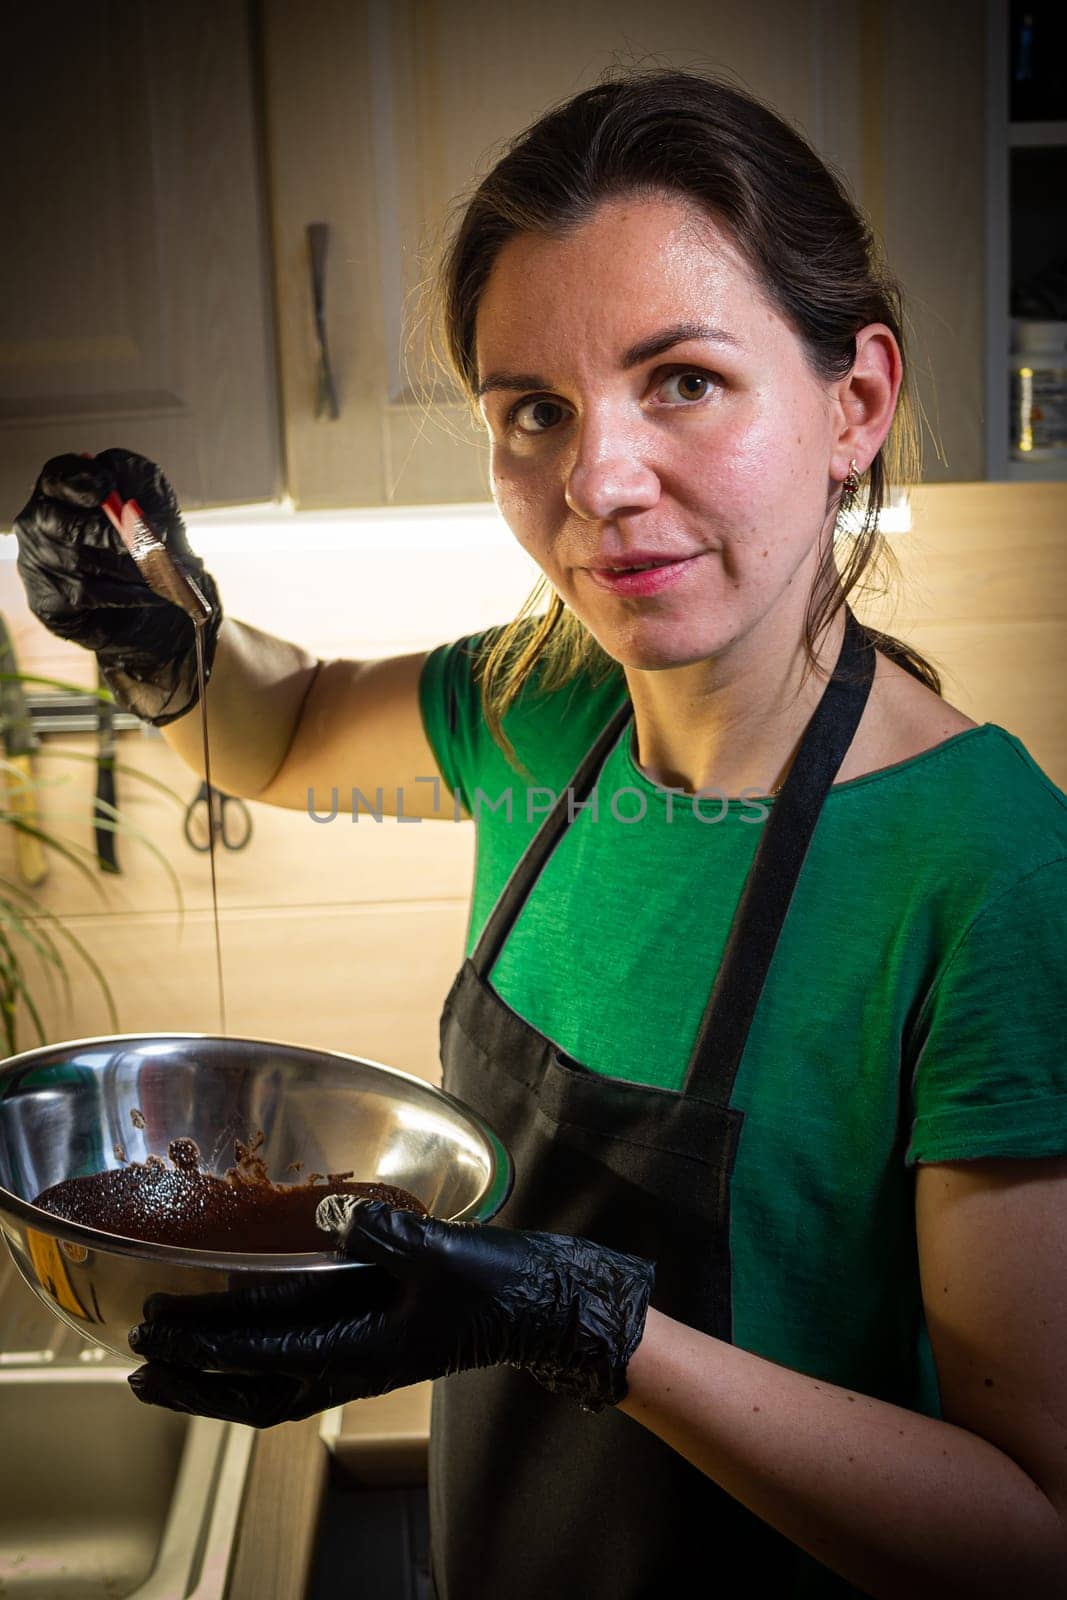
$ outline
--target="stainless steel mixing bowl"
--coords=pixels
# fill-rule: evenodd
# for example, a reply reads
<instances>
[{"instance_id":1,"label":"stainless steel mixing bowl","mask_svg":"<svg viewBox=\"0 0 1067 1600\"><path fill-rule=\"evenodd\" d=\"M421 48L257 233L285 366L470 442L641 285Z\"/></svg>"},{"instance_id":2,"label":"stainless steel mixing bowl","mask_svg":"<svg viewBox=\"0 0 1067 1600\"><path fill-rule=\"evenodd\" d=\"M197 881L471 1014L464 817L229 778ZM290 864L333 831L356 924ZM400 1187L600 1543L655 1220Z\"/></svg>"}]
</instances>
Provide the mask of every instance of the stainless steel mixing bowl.
<instances>
[{"instance_id":1,"label":"stainless steel mixing bowl","mask_svg":"<svg viewBox=\"0 0 1067 1600\"><path fill-rule=\"evenodd\" d=\"M356 1181L379 1181L407 1188L438 1218L485 1222L500 1209L510 1189L513 1172L507 1150L489 1127L464 1104L420 1079L363 1058L261 1040L163 1033L95 1038L57 1044L11 1057L0 1067L0 1227L23 1278L57 1315L91 1341L132 1361L126 1337L149 1293L217 1293L266 1275L363 1270L329 1254L271 1255L227 1254L133 1241L58 1218L32 1204L37 1195L59 1181L166 1154L170 1140L185 1135L197 1141L205 1170L221 1175L234 1163L234 1140L263 1135L260 1153L274 1181L293 1181L292 1163L302 1163L303 1174L352 1171Z\"/></svg>"}]
</instances>

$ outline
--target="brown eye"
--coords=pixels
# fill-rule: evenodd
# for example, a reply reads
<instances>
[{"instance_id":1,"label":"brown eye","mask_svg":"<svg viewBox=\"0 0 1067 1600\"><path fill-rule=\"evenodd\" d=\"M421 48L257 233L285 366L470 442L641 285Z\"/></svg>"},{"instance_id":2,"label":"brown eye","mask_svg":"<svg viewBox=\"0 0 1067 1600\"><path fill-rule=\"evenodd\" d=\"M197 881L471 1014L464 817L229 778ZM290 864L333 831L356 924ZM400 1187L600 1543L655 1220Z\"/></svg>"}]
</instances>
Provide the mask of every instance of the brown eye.
<instances>
[{"instance_id":1,"label":"brown eye","mask_svg":"<svg viewBox=\"0 0 1067 1600\"><path fill-rule=\"evenodd\" d=\"M536 399L522 403L513 409L509 421L523 432L536 433L543 432L557 424L563 416L563 409L558 402L546 399Z\"/></svg>"},{"instance_id":2,"label":"brown eye","mask_svg":"<svg viewBox=\"0 0 1067 1600\"><path fill-rule=\"evenodd\" d=\"M710 391L713 381L710 375L694 370L687 370L674 373L666 379L660 390L661 395L670 403L677 402L693 402L705 399ZM674 393L669 392L673 387Z\"/></svg>"}]
</instances>

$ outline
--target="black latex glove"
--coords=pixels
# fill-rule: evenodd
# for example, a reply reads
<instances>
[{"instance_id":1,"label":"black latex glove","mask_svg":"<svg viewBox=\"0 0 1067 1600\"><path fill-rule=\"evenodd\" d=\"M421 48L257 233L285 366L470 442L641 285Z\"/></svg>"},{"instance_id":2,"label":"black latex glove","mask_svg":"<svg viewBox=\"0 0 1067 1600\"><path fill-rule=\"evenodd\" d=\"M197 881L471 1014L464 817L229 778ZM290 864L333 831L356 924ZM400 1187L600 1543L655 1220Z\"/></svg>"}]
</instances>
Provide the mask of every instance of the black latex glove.
<instances>
[{"instance_id":1,"label":"black latex glove","mask_svg":"<svg viewBox=\"0 0 1067 1600\"><path fill-rule=\"evenodd\" d=\"M209 675L222 614L216 585L189 547L175 493L160 468L142 456L112 448L91 459L69 453L52 459L43 468L33 495L13 525L18 541L18 565L32 612L51 631L96 653L104 678L119 705L156 726L172 722L192 708L198 699L194 623L184 611L150 589L100 506L113 490L124 500L134 498L181 568L195 580L214 612L204 627L205 665Z\"/></svg>"},{"instance_id":2,"label":"black latex glove","mask_svg":"<svg viewBox=\"0 0 1067 1600\"><path fill-rule=\"evenodd\" d=\"M128 1380L139 1400L262 1428L302 1418L343 1403L475 1368L507 1364L527 1370L548 1389L570 1396L591 1412L626 1395L626 1367L641 1338L654 1275L653 1264L579 1238L441 1221L372 1201L333 1196L320 1203L318 1222L335 1232L344 1258L374 1264L341 1271L297 1274L231 1293L196 1297L152 1296L145 1304L145 1322L130 1332L131 1349L147 1361Z\"/></svg>"}]
</instances>

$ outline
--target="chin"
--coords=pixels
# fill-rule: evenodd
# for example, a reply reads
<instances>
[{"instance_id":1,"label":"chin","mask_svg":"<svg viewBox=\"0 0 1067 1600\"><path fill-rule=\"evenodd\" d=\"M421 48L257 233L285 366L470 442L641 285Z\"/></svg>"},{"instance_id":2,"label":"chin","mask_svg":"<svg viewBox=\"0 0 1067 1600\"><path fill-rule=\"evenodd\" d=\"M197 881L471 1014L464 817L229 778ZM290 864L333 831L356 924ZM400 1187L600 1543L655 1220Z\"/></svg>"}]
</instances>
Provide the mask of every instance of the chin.
<instances>
[{"instance_id":1,"label":"chin","mask_svg":"<svg viewBox=\"0 0 1067 1600\"><path fill-rule=\"evenodd\" d=\"M708 641L686 644L678 640L625 639L610 633L599 633L585 624L607 655L624 668L643 671L658 671L684 667L705 661L714 656L722 646L721 642Z\"/></svg>"}]
</instances>

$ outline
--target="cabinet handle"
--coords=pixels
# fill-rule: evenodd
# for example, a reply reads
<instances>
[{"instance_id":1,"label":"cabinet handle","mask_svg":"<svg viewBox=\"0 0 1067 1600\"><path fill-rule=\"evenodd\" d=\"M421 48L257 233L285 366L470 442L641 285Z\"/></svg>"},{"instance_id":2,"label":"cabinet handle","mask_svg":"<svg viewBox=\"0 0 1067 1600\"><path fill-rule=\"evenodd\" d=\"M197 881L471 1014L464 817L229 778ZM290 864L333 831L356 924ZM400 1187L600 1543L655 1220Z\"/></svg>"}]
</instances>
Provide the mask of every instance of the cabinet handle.
<instances>
[{"instance_id":1,"label":"cabinet handle","mask_svg":"<svg viewBox=\"0 0 1067 1600\"><path fill-rule=\"evenodd\" d=\"M326 416L331 420L338 420L340 412L330 360L326 322L325 273L329 228L327 223L311 223L307 230L310 250L312 295L315 329L318 348L318 383L315 416L319 418Z\"/></svg>"}]
</instances>

